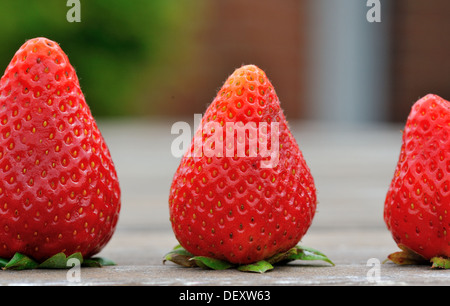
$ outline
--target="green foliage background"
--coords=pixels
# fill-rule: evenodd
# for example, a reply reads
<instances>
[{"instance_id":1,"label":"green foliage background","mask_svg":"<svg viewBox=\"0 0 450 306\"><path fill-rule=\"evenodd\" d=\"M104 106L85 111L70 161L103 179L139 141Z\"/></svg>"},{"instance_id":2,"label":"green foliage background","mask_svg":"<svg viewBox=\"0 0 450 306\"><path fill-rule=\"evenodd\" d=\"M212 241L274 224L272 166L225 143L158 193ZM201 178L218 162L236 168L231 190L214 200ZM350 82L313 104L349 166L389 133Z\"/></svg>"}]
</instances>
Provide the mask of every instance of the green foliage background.
<instances>
[{"instance_id":1,"label":"green foliage background","mask_svg":"<svg viewBox=\"0 0 450 306\"><path fill-rule=\"evenodd\" d=\"M150 115L157 112L163 102L161 91L168 90L178 81L170 73L181 63L189 60L191 41L201 11L202 1L176 0L81 0L81 22L69 23L65 17L70 8L65 0L7 0L0 2L0 67L6 68L17 49L28 39L40 36L46 37L59 43L68 56L71 63L76 69L82 89L94 116L123 116Z\"/></svg>"}]
</instances>

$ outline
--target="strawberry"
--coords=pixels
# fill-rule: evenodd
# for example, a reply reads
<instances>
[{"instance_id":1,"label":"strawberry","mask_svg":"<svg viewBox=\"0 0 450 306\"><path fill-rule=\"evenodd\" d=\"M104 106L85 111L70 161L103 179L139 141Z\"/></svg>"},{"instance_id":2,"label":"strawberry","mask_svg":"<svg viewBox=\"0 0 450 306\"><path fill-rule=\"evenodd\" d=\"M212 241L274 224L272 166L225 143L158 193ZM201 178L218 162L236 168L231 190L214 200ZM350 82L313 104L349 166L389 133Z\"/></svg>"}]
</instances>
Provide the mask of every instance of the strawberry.
<instances>
[{"instance_id":1,"label":"strawberry","mask_svg":"<svg viewBox=\"0 0 450 306\"><path fill-rule=\"evenodd\" d=\"M0 257L10 258L17 252L41 261L61 252L67 255L79 252L86 258L99 252L111 238L117 224L120 208L120 189L114 165L105 142L85 101L75 70L58 44L46 38L36 38L28 41L17 51L0 81Z\"/></svg>"},{"instance_id":2,"label":"strawberry","mask_svg":"<svg viewBox=\"0 0 450 306\"><path fill-rule=\"evenodd\" d=\"M386 197L384 211L384 220L394 239L403 252L391 254L389 258L398 263L406 263L417 262L417 258L434 262L439 258L444 260L450 258L450 115L450 102L431 94L422 98L415 103L407 120L402 139L402 144L398 163Z\"/></svg>"},{"instance_id":3,"label":"strawberry","mask_svg":"<svg viewBox=\"0 0 450 306\"><path fill-rule=\"evenodd\" d=\"M191 254L220 260L235 264L249 264L269 258L293 248L306 233L312 222L316 208L316 190L313 178L300 150L289 128L273 86L263 71L254 65L246 65L236 70L226 81L205 113L190 148L183 157L173 179L169 197L170 219L174 233L181 246ZM238 132L244 126L246 130ZM258 140L257 147L254 140Z\"/></svg>"}]
</instances>

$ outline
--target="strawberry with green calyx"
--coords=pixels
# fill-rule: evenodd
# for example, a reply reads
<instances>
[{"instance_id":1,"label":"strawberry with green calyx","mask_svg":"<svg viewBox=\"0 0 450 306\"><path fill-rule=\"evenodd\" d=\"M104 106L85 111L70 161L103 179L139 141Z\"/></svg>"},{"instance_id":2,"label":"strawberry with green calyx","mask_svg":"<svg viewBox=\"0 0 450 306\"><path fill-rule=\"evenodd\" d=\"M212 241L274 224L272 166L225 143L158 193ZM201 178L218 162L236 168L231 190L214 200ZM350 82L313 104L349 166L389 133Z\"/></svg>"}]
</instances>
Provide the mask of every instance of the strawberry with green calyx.
<instances>
[{"instance_id":1,"label":"strawberry with green calyx","mask_svg":"<svg viewBox=\"0 0 450 306\"><path fill-rule=\"evenodd\" d=\"M289 251L294 248L310 227L316 210L316 190L313 178L300 150L290 131L273 86L263 71L254 65L246 65L236 70L226 81L205 113L190 148L183 157L173 179L169 197L170 219L173 231L182 248L178 251L195 260L196 265L202 266L211 260L228 263L220 266L244 266L264 261ZM172 260L174 254L170 253L165 260ZM193 264L189 258L188 266Z\"/></svg>"},{"instance_id":2,"label":"strawberry with green calyx","mask_svg":"<svg viewBox=\"0 0 450 306\"><path fill-rule=\"evenodd\" d=\"M398 264L420 264L432 262L434 268L450 268L450 262L450 121L450 102L435 95L430 94L417 101L413 106L403 133L402 144L398 163L386 197L384 211L384 220L394 239L402 251L389 255L388 259Z\"/></svg>"},{"instance_id":3,"label":"strawberry with green calyx","mask_svg":"<svg viewBox=\"0 0 450 306\"><path fill-rule=\"evenodd\" d=\"M0 81L0 256L7 269L9 261L18 262L35 262L39 265L52 258L59 263L60 253L68 256L79 254L86 260L100 251L112 237L117 224L120 208L120 189L114 165L109 151L81 91L77 76L66 55L57 43L45 38L36 38L28 41L17 51Z\"/></svg>"}]
</instances>

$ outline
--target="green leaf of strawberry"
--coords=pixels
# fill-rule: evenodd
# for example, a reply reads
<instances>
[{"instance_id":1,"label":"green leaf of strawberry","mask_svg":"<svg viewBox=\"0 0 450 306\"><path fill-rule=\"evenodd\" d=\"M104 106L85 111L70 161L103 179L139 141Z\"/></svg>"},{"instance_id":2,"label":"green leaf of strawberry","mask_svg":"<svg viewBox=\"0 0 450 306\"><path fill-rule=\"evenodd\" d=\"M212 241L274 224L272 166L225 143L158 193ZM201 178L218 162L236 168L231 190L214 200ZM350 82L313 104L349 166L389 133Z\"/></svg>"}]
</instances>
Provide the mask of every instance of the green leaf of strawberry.
<instances>
[{"instance_id":1,"label":"green leaf of strawberry","mask_svg":"<svg viewBox=\"0 0 450 306\"><path fill-rule=\"evenodd\" d=\"M403 250L402 251L393 253L389 255L385 262L389 260L399 265L425 265L431 262L432 264L431 268L450 269L450 259L442 257L437 256L430 259L429 261L425 258L419 254L413 251L407 247L399 243L399 247Z\"/></svg>"},{"instance_id":2,"label":"green leaf of strawberry","mask_svg":"<svg viewBox=\"0 0 450 306\"><path fill-rule=\"evenodd\" d=\"M448 258L438 257L434 257L430 260L432 263L432 268L449 269L450 269L450 259Z\"/></svg>"},{"instance_id":3,"label":"green leaf of strawberry","mask_svg":"<svg viewBox=\"0 0 450 306\"><path fill-rule=\"evenodd\" d=\"M82 263L82 267L96 267L111 266L115 266L116 264L115 262L110 259L102 257L93 257L91 258L85 259Z\"/></svg>"},{"instance_id":4,"label":"green leaf of strawberry","mask_svg":"<svg viewBox=\"0 0 450 306\"><path fill-rule=\"evenodd\" d=\"M403 251L397 252L395 252L389 255L388 256L387 260L389 260L399 265L419 265L428 263L427 259L402 244L397 245L400 246L398 247Z\"/></svg>"},{"instance_id":5,"label":"green leaf of strawberry","mask_svg":"<svg viewBox=\"0 0 450 306\"><path fill-rule=\"evenodd\" d=\"M10 259L0 258L0 267L4 270L19 270L42 269L69 269L73 267L73 263L79 264L83 267L98 267L115 265L115 263L109 259L98 257L93 258L83 259L82 254L78 252L68 256L61 252L49 258L43 262L39 263L27 256L19 253L17 253Z\"/></svg>"},{"instance_id":6,"label":"green leaf of strawberry","mask_svg":"<svg viewBox=\"0 0 450 306\"><path fill-rule=\"evenodd\" d=\"M18 253L16 253L11 259L4 267L3 269L6 270L23 270L34 269L38 267L39 265L37 262L25 255Z\"/></svg>"},{"instance_id":7,"label":"green leaf of strawberry","mask_svg":"<svg viewBox=\"0 0 450 306\"><path fill-rule=\"evenodd\" d=\"M261 260L257 262L249 264L234 264L224 260L203 256L194 256L182 247L178 245L170 252L164 256L163 263L166 261L171 261L179 265L186 267L198 267L206 269L223 270L233 268L243 272L251 272L262 273L274 269L274 265L281 265L296 260L319 260L324 261L334 266L334 263L325 255L319 251L308 247L301 246L297 246L285 252L277 254L266 260Z\"/></svg>"},{"instance_id":8,"label":"green leaf of strawberry","mask_svg":"<svg viewBox=\"0 0 450 306\"><path fill-rule=\"evenodd\" d=\"M172 251L165 255L163 262L164 264L166 260L167 261L171 261L179 265L186 267L194 267L198 266L196 262L190 260L193 256L192 254L187 251L179 245L177 245Z\"/></svg>"},{"instance_id":9,"label":"green leaf of strawberry","mask_svg":"<svg viewBox=\"0 0 450 306\"><path fill-rule=\"evenodd\" d=\"M232 267L234 266L230 263L226 261L221 260L214 258L203 256L192 256L194 257L190 258L191 261L195 261L196 265L200 267L213 269L216 270L224 270Z\"/></svg>"},{"instance_id":10,"label":"green leaf of strawberry","mask_svg":"<svg viewBox=\"0 0 450 306\"><path fill-rule=\"evenodd\" d=\"M246 272L265 273L265 272L273 269L274 268L272 264L271 265L268 261L262 260L252 264L242 265L237 268L239 271Z\"/></svg>"},{"instance_id":11,"label":"green leaf of strawberry","mask_svg":"<svg viewBox=\"0 0 450 306\"><path fill-rule=\"evenodd\" d=\"M259 261L251 264L239 266L237 269L240 271L244 272L248 272L263 273L273 269L273 267L269 262L264 260L261 260Z\"/></svg>"},{"instance_id":12,"label":"green leaf of strawberry","mask_svg":"<svg viewBox=\"0 0 450 306\"><path fill-rule=\"evenodd\" d=\"M294 248L296 252L288 256L287 260L307 260L312 261L317 260L324 261L332 265L333 266L335 265L326 255L315 249L303 246L297 246Z\"/></svg>"},{"instance_id":13,"label":"green leaf of strawberry","mask_svg":"<svg viewBox=\"0 0 450 306\"><path fill-rule=\"evenodd\" d=\"M8 263L10 260L2 258L0 258L0 268L4 268Z\"/></svg>"},{"instance_id":14,"label":"green leaf of strawberry","mask_svg":"<svg viewBox=\"0 0 450 306\"><path fill-rule=\"evenodd\" d=\"M39 264L38 268L53 269L66 269L71 267L72 266L68 264L68 260L72 259L72 258L77 260L79 264L83 264L83 258L80 252L76 253L75 253L67 257L66 256L63 252L56 254L43 262L43 263Z\"/></svg>"},{"instance_id":15,"label":"green leaf of strawberry","mask_svg":"<svg viewBox=\"0 0 450 306\"><path fill-rule=\"evenodd\" d=\"M293 257L296 256L298 252L297 248L298 246L295 247L288 250L289 251L279 253L267 259L268 262L272 264L278 264L287 263L296 259Z\"/></svg>"}]
</instances>

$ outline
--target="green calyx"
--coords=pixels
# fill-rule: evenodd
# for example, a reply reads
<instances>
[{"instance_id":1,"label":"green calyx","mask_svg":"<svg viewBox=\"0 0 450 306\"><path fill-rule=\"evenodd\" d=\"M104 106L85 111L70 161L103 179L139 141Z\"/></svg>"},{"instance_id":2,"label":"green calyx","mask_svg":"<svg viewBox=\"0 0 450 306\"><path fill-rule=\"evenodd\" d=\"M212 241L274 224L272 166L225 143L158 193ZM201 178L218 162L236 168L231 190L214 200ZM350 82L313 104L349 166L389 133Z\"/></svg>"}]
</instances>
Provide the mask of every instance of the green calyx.
<instances>
[{"instance_id":1,"label":"green calyx","mask_svg":"<svg viewBox=\"0 0 450 306\"><path fill-rule=\"evenodd\" d=\"M41 263L36 262L35 260L27 256L20 253L16 253L11 259L0 258L0 267L4 270L18 270L41 269L69 269L77 265L84 267L98 267L114 265L116 264L112 261L104 258L98 257L83 259L83 258L80 252L67 256L63 253L58 253Z\"/></svg>"},{"instance_id":2,"label":"green calyx","mask_svg":"<svg viewBox=\"0 0 450 306\"><path fill-rule=\"evenodd\" d=\"M334 263L324 254L312 248L301 246L297 246L285 252L277 254L269 258L268 259L245 265L237 265L221 260L204 256L196 256L190 253L180 246L178 244L172 251L165 255L163 262L170 261L185 267L197 267L216 270L223 270L231 268L235 268L240 271L245 272L251 272L262 273L274 269L274 266L284 264L291 261L298 260L319 260L324 261L334 266Z\"/></svg>"},{"instance_id":3,"label":"green calyx","mask_svg":"<svg viewBox=\"0 0 450 306\"><path fill-rule=\"evenodd\" d=\"M397 245L403 251L393 253L388 256L384 263L389 260L399 265L428 265L432 262L431 268L450 269L450 258L438 257L434 257L428 260L419 254L410 249L402 244Z\"/></svg>"},{"instance_id":4,"label":"green calyx","mask_svg":"<svg viewBox=\"0 0 450 306\"><path fill-rule=\"evenodd\" d=\"M449 258L437 257L433 257L430 261L432 264L432 268L450 269L450 260Z\"/></svg>"}]
</instances>

